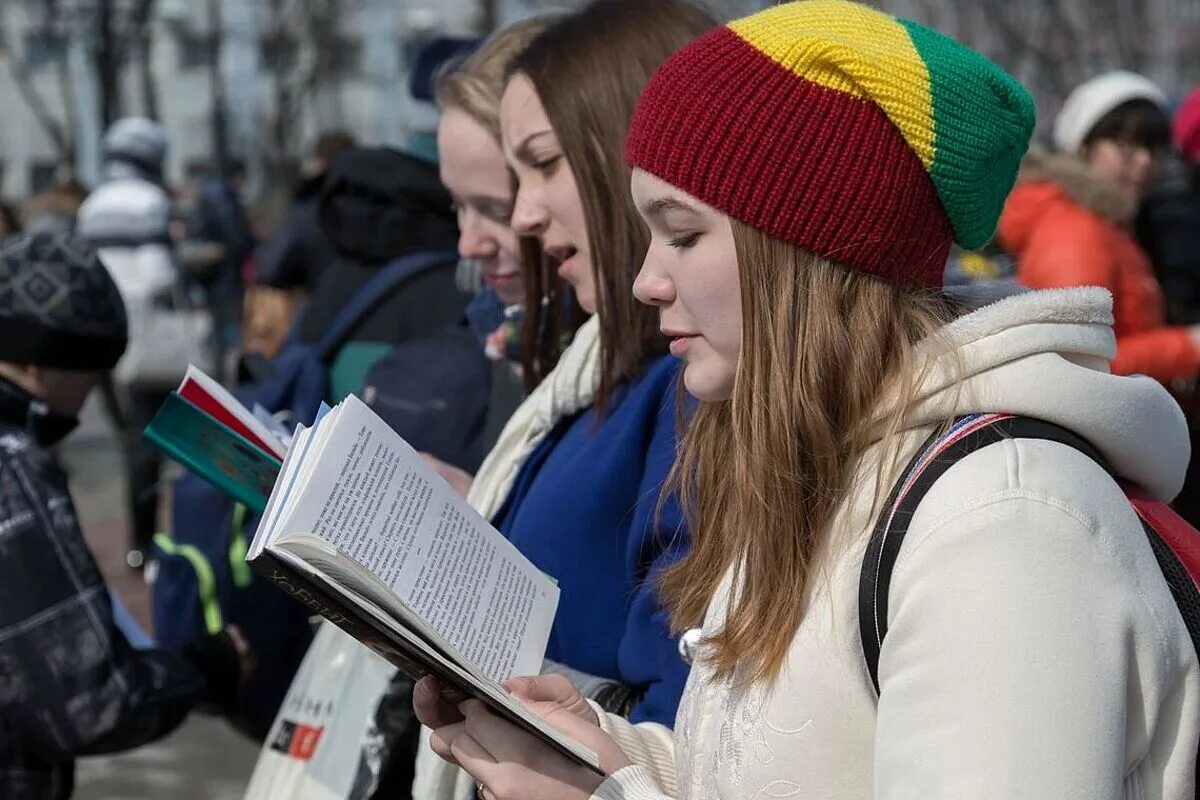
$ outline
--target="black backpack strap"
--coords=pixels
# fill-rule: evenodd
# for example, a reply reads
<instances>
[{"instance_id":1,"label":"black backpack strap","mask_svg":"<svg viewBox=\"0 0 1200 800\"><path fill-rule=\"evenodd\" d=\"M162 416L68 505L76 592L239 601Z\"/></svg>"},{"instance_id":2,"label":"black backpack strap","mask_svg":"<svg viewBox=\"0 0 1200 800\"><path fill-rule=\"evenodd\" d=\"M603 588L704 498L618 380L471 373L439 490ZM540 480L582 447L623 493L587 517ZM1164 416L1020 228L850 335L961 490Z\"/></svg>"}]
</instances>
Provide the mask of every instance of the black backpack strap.
<instances>
[{"instance_id":1,"label":"black backpack strap","mask_svg":"<svg viewBox=\"0 0 1200 800\"><path fill-rule=\"evenodd\" d=\"M359 321L378 304L402 284L419 274L435 267L456 261L459 255L453 251L423 251L409 254L399 258L382 267L354 293L334 318L315 346L321 360L328 362Z\"/></svg>"},{"instance_id":2,"label":"black backpack strap","mask_svg":"<svg viewBox=\"0 0 1200 800\"><path fill-rule=\"evenodd\" d=\"M1069 430L1037 419L1000 414L977 414L958 418L947 430L934 432L906 467L884 506L868 544L861 569L859 588L859 619L863 650L871 680L877 694L879 690L878 668L881 648L888 626L888 603L892 573L911 520L921 501L933 485L950 467L973 452L1006 439L1040 439L1059 442L1079 450L1107 469L1104 459L1089 443Z\"/></svg>"}]
</instances>

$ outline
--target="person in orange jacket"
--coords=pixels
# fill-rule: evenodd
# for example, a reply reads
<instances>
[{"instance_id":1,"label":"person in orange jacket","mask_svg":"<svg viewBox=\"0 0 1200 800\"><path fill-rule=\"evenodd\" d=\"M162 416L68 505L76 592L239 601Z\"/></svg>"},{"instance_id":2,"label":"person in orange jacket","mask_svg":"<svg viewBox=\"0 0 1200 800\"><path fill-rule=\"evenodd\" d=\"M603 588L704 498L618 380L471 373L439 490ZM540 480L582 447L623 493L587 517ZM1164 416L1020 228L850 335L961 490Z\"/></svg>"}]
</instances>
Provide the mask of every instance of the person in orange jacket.
<instances>
[{"instance_id":1,"label":"person in orange jacket","mask_svg":"<svg viewBox=\"0 0 1200 800\"><path fill-rule=\"evenodd\" d=\"M1117 374L1145 374L1163 382L1196 377L1200 370L1200 327L1166 326L1164 297L1147 254L1140 248L1129 229L1141 199L1154 180L1171 139L1165 94L1147 78L1128 72L1110 72L1082 84L1069 95L1053 127L1057 155L1033 150L1024 162L1018 184L1008 200L997 230L997 242L1016 257L1019 282L1034 289L1095 285L1107 288L1113 295L1117 351L1110 368Z\"/></svg>"}]
</instances>

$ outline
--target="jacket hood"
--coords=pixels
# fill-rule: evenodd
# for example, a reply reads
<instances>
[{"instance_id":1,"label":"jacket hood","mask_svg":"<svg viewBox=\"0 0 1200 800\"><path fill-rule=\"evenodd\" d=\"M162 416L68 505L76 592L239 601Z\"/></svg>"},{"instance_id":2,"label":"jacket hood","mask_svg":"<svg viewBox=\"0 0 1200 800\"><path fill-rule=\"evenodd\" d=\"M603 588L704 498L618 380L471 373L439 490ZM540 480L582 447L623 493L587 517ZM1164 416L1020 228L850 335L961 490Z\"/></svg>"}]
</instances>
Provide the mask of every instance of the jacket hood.
<instances>
[{"instance_id":1,"label":"jacket hood","mask_svg":"<svg viewBox=\"0 0 1200 800\"><path fill-rule=\"evenodd\" d=\"M1137 201L1115 183L1094 175L1083 161L1076 157L1052 154L1034 148L1023 160L1016 187L1008 199L1000 225L1000 232L1005 248L1019 253L1024 250L1037 221L1048 211L1054 208L1069 205L1118 225L1127 225L1137 212Z\"/></svg>"},{"instance_id":2,"label":"jacket hood","mask_svg":"<svg viewBox=\"0 0 1200 800\"><path fill-rule=\"evenodd\" d=\"M923 377L915 398L904 414L904 427L909 429L936 424L949 416L968 413L1010 413L1038 418L1072 430L1096 447L1120 476L1134 482L1163 500L1172 500L1181 489L1190 454L1187 423L1179 406L1159 382L1144 376L1115 376L1108 371L1108 363L1115 354L1111 295L1102 288L1087 287L1021 293L1005 298L962 316L917 346Z\"/></svg>"},{"instance_id":3,"label":"jacket hood","mask_svg":"<svg viewBox=\"0 0 1200 800\"><path fill-rule=\"evenodd\" d=\"M339 154L329 171L318 200L318 214L322 229L342 257L364 264L382 264L412 251L436 249L455 250L458 232L450 196L440 182L437 167L390 148L356 148Z\"/></svg>"}]
</instances>

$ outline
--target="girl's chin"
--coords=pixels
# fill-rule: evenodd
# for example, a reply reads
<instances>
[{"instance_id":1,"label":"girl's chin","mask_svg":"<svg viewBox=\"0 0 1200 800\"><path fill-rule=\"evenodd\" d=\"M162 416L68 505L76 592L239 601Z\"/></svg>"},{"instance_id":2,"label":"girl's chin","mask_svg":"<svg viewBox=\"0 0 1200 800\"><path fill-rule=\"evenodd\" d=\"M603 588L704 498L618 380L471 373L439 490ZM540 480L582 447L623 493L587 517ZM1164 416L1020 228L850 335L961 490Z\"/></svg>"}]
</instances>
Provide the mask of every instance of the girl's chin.
<instances>
[{"instance_id":1,"label":"girl's chin","mask_svg":"<svg viewBox=\"0 0 1200 800\"><path fill-rule=\"evenodd\" d=\"M719 402L729 400L732 396L733 383L732 378L727 380L722 376L715 375L709 370L705 370L702 366L685 359L683 378L685 388L690 395L702 402Z\"/></svg>"}]
</instances>

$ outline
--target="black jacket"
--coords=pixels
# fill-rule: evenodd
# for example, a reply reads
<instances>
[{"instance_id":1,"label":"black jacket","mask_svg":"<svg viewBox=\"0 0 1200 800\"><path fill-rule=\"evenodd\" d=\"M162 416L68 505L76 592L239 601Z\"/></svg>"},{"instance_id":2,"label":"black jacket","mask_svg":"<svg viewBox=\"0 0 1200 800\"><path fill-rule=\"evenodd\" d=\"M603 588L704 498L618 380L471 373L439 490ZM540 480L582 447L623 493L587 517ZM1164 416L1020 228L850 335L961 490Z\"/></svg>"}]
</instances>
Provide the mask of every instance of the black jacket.
<instances>
[{"instance_id":1,"label":"black jacket","mask_svg":"<svg viewBox=\"0 0 1200 800\"><path fill-rule=\"evenodd\" d=\"M125 750L154 740L173 730L205 693L205 682L200 673L178 656L155 650L135 651L115 625L107 588L80 531L64 474L46 448L50 443L38 426L42 406L10 383L0 380L0 797L10 800L35 800L69 798L73 782L73 762L76 757Z\"/></svg>"},{"instance_id":2,"label":"black jacket","mask_svg":"<svg viewBox=\"0 0 1200 800\"><path fill-rule=\"evenodd\" d=\"M264 285L281 289L303 288L311 292L321 274L336 258L336 251L320 226L318 215L318 199L326 176L322 174L302 182L296 192L292 206L276 234L260 247L257 256L257 280Z\"/></svg>"},{"instance_id":3,"label":"black jacket","mask_svg":"<svg viewBox=\"0 0 1200 800\"><path fill-rule=\"evenodd\" d=\"M1165 295L1169 321L1173 324L1200 324L1200 175L1177 159L1167 161L1160 182L1142 204L1136 223L1136 230L1139 241L1149 256Z\"/></svg>"},{"instance_id":4,"label":"black jacket","mask_svg":"<svg viewBox=\"0 0 1200 800\"><path fill-rule=\"evenodd\" d=\"M384 264L409 253L430 250L456 250L458 231L449 195L439 180L436 166L389 148L359 148L343 152L334 162L318 200L318 216L321 227L338 257L318 278L301 322L301 338L312 342L324 332L347 300ZM349 337L353 341L396 343L459 323L470 297L459 290L455 282L456 257L449 257L443 267L431 270L409 281L362 320Z\"/></svg>"}]
</instances>

